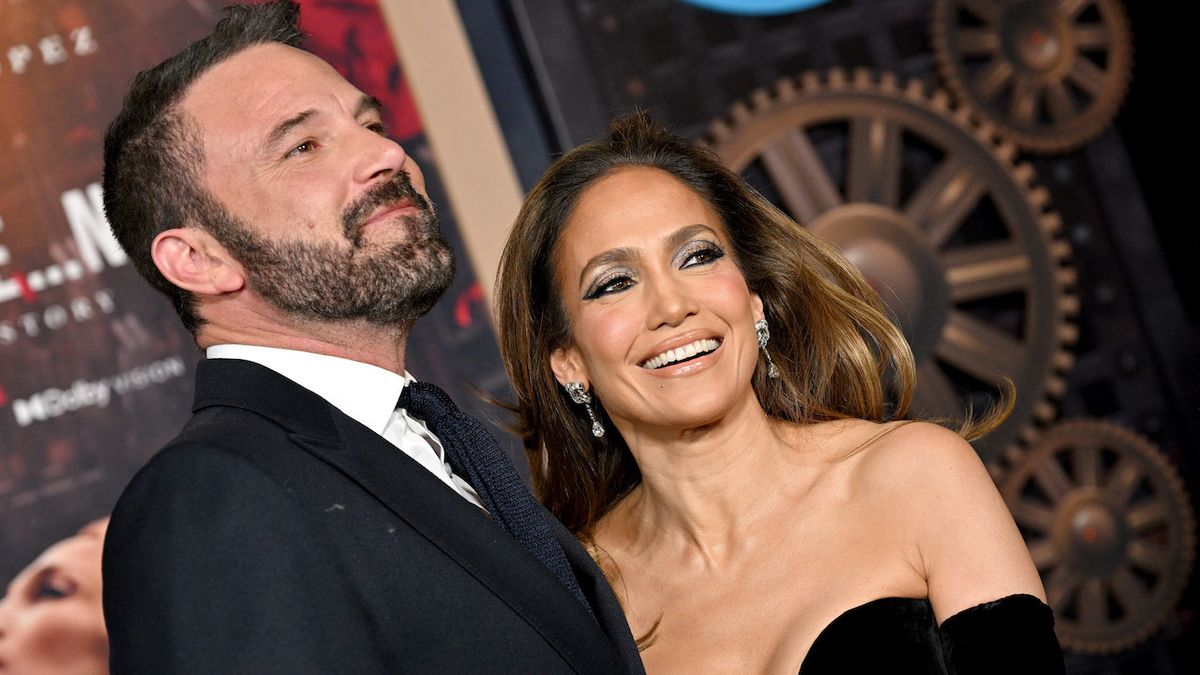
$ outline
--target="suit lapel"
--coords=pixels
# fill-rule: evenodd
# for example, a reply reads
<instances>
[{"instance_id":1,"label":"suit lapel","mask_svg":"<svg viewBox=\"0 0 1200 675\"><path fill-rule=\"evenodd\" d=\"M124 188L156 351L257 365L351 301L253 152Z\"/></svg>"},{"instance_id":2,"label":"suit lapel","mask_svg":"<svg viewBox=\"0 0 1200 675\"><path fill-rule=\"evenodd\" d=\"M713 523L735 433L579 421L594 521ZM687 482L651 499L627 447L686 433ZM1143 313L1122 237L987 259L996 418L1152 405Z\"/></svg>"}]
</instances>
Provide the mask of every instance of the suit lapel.
<instances>
[{"instance_id":1,"label":"suit lapel","mask_svg":"<svg viewBox=\"0 0 1200 675\"><path fill-rule=\"evenodd\" d=\"M592 607L603 631L621 654L631 674L644 674L640 654L622 608L611 587L598 566L576 538L557 520L547 514L551 521L552 531L562 546L584 593Z\"/></svg>"},{"instance_id":2,"label":"suit lapel","mask_svg":"<svg viewBox=\"0 0 1200 675\"><path fill-rule=\"evenodd\" d=\"M227 405L249 409L269 417L292 431L293 441L358 484L480 582L530 624L578 672L616 672L623 668L614 660L605 664L602 656L612 654L614 645L626 656L622 638L615 637L611 644L597 622L541 563L475 508L381 437L339 411L318 396L270 370L248 362L222 359L202 362L197 369L196 410L211 405ZM576 543L568 554L575 569L587 569L577 555L587 555ZM599 620L606 632L612 629L611 606ZM589 596L594 595L595 578L582 579L589 587ZM624 636L629 632L621 618ZM635 651L633 663L640 663Z\"/></svg>"},{"instance_id":3,"label":"suit lapel","mask_svg":"<svg viewBox=\"0 0 1200 675\"><path fill-rule=\"evenodd\" d=\"M422 466L358 423L335 410L334 418L343 442L332 445L296 435L296 441L347 475L483 584L523 618L580 672L596 671L596 654L610 653L612 648L595 621L543 565L475 508L427 472Z\"/></svg>"}]
</instances>

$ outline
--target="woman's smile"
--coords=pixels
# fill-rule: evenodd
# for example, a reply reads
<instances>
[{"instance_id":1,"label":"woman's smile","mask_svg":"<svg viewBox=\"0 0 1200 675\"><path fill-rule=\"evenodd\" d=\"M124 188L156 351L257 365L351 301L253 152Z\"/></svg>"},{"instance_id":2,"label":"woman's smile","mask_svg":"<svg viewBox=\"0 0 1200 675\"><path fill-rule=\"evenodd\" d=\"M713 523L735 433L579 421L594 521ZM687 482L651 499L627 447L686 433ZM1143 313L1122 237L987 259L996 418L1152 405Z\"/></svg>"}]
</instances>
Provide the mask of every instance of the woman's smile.
<instances>
[{"instance_id":1,"label":"woman's smile","mask_svg":"<svg viewBox=\"0 0 1200 675\"><path fill-rule=\"evenodd\" d=\"M718 338L704 338L688 342L679 347L665 348L654 356L645 360L639 364L641 368L653 371L664 371L674 374L681 372L691 372L696 369L693 366L711 362L717 358L716 352L721 348L722 340ZM713 359L706 359L710 355Z\"/></svg>"},{"instance_id":2,"label":"woman's smile","mask_svg":"<svg viewBox=\"0 0 1200 675\"><path fill-rule=\"evenodd\" d=\"M699 195L665 171L627 167L602 178L583 192L558 241L558 281L572 329L572 344L559 350L552 360L561 382L585 381L602 407L614 420L657 427L678 424L682 429L711 423L754 396L750 384L758 354L753 325L761 313L761 302L749 289L733 255L727 225ZM683 378L690 382L702 373L706 379L686 396L663 390L666 382Z\"/></svg>"}]
</instances>

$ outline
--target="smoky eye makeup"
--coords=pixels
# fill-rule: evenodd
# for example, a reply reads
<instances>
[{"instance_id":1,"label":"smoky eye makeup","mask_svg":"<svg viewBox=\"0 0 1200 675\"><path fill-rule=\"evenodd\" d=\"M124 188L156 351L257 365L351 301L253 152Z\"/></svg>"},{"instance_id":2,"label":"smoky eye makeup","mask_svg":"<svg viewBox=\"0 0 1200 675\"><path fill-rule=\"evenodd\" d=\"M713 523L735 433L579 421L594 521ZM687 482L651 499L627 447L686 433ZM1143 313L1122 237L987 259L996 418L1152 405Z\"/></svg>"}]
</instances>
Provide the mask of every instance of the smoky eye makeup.
<instances>
[{"instance_id":1,"label":"smoky eye makeup","mask_svg":"<svg viewBox=\"0 0 1200 675\"><path fill-rule=\"evenodd\" d=\"M77 589L77 583L59 570L49 569L44 571L35 578L31 589L35 600L56 600L65 598L74 594Z\"/></svg>"},{"instance_id":2,"label":"smoky eye makeup","mask_svg":"<svg viewBox=\"0 0 1200 675\"><path fill-rule=\"evenodd\" d=\"M592 300L628 288L633 282L633 273L623 267L607 270L598 276L587 288L583 296L583 300Z\"/></svg>"},{"instance_id":3,"label":"smoky eye makeup","mask_svg":"<svg viewBox=\"0 0 1200 675\"><path fill-rule=\"evenodd\" d=\"M725 256L725 251L723 247L714 241L703 239L698 239L689 242L682 247L676 257L676 264L679 268L683 268L710 263Z\"/></svg>"}]
</instances>

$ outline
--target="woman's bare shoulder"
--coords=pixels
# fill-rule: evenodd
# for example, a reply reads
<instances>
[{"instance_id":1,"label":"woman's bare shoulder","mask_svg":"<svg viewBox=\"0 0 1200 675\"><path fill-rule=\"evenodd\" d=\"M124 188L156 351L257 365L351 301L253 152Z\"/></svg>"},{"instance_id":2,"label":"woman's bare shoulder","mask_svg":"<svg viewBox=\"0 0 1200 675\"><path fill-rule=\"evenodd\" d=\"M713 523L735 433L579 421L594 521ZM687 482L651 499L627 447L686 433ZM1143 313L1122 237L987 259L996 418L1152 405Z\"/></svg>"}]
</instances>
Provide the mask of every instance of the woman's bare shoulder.
<instances>
[{"instance_id":1,"label":"woman's bare shoulder","mask_svg":"<svg viewBox=\"0 0 1200 675\"><path fill-rule=\"evenodd\" d=\"M1009 517L990 475L972 446L952 430L927 422L900 421L882 424L865 423L847 426L842 472L852 493L886 511L891 524L921 530L948 513L983 512Z\"/></svg>"},{"instance_id":2,"label":"woman's bare shoulder","mask_svg":"<svg viewBox=\"0 0 1200 675\"><path fill-rule=\"evenodd\" d=\"M863 436L863 444L853 449L853 456L859 457L859 471L864 479L873 480L879 479L907 487L931 487L940 483L954 485L965 479L975 482L983 478L990 485L990 478L974 449L961 437L953 431L933 423L914 421L900 421L883 424L874 424L869 435L867 427L858 427L858 434Z\"/></svg>"},{"instance_id":3,"label":"woman's bare shoulder","mask_svg":"<svg viewBox=\"0 0 1200 675\"><path fill-rule=\"evenodd\" d=\"M889 506L916 543L936 615L943 618L972 605L1016 593L1027 593L1043 599L1044 591L1023 541L990 474L972 446L953 431L932 423L912 422L896 426L865 449L860 475Z\"/></svg>"}]
</instances>

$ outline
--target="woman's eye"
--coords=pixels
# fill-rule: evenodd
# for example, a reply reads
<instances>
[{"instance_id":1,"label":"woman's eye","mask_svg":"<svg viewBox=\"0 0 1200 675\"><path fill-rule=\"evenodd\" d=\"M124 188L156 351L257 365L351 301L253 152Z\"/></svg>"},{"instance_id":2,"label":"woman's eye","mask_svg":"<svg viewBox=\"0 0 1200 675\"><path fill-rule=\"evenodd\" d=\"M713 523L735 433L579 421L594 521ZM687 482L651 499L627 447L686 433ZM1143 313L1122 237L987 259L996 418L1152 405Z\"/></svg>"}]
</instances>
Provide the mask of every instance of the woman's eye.
<instances>
[{"instance_id":1,"label":"woman's eye","mask_svg":"<svg viewBox=\"0 0 1200 675\"><path fill-rule=\"evenodd\" d=\"M38 582L35 592L35 599L40 600L56 600L65 598L73 595L76 589L74 582L67 578L56 575L48 575Z\"/></svg>"},{"instance_id":2,"label":"woman's eye","mask_svg":"<svg viewBox=\"0 0 1200 675\"><path fill-rule=\"evenodd\" d=\"M725 252L717 246L706 245L686 253L681 268L686 268L709 263L724 257Z\"/></svg>"},{"instance_id":3,"label":"woman's eye","mask_svg":"<svg viewBox=\"0 0 1200 675\"><path fill-rule=\"evenodd\" d=\"M387 134L385 125L381 122L373 122L365 125L365 129L366 128L381 136L386 136Z\"/></svg>"},{"instance_id":4,"label":"woman's eye","mask_svg":"<svg viewBox=\"0 0 1200 675\"><path fill-rule=\"evenodd\" d=\"M608 278L594 285L590 291L585 295L585 299L594 299L602 296L620 292L632 286L634 281L627 274Z\"/></svg>"}]
</instances>

